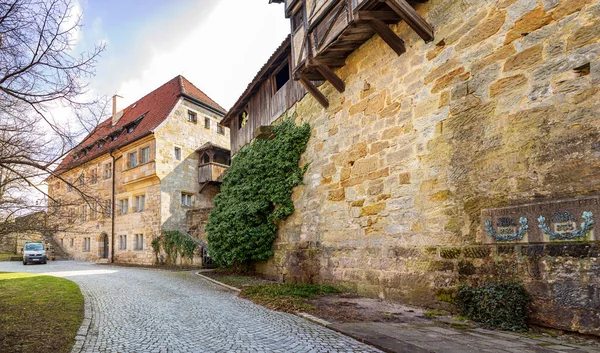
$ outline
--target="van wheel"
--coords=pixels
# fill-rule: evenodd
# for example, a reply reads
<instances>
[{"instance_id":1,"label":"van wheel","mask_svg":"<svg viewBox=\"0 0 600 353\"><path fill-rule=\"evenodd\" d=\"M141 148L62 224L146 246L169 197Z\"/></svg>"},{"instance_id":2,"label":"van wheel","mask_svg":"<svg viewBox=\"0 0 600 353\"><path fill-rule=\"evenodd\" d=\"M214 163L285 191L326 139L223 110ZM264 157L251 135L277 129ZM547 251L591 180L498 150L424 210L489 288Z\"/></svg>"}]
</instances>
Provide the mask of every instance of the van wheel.
<instances>
[{"instance_id":1,"label":"van wheel","mask_svg":"<svg viewBox=\"0 0 600 353\"><path fill-rule=\"evenodd\" d=\"M27 262L25 261L23 261L23 265L27 265Z\"/></svg>"}]
</instances>

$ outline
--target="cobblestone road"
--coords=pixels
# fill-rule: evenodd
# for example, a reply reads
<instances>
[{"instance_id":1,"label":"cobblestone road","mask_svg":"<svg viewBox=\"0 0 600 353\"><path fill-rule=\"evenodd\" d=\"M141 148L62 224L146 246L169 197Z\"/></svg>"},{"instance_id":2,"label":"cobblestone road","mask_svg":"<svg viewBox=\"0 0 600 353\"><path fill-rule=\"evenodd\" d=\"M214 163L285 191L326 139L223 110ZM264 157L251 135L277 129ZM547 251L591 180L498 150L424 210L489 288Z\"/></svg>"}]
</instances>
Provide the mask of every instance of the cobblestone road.
<instances>
[{"instance_id":1,"label":"cobblestone road","mask_svg":"<svg viewBox=\"0 0 600 353\"><path fill-rule=\"evenodd\" d=\"M236 295L189 272L174 272L116 267L69 261L61 261L40 265L23 266L20 262L0 262L0 271L46 273L70 279L79 284L93 310L91 325L83 346L83 352L313 352L377 352L377 350L336 332L311 323L294 315L272 311L236 297Z\"/></svg>"}]
</instances>

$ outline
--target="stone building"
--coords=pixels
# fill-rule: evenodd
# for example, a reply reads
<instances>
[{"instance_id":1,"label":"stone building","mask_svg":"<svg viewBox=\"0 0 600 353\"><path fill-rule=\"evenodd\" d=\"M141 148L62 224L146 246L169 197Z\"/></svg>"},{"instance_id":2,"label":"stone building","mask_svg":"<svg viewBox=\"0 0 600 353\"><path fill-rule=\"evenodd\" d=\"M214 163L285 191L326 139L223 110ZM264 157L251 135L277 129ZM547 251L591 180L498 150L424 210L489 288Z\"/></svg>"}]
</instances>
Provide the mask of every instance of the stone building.
<instances>
[{"instance_id":1,"label":"stone building","mask_svg":"<svg viewBox=\"0 0 600 353\"><path fill-rule=\"evenodd\" d=\"M431 0L423 2L356 0L342 1L285 0L285 11L292 24L290 76L305 86L310 93L287 103L279 117L268 116L268 125L288 115L311 125L312 135L301 163L310 163L303 185L294 189L295 213L281 224L272 259L256 266L259 272L285 280L339 283L356 288L361 294L425 306L448 308L458 284L513 278L521 279L534 299L530 319L535 324L600 335L600 252L594 223L600 220L600 26L600 3L595 0ZM231 128L231 141L250 140L266 118L242 112L255 93L245 94L223 120Z\"/></svg>"},{"instance_id":2,"label":"stone building","mask_svg":"<svg viewBox=\"0 0 600 353\"><path fill-rule=\"evenodd\" d=\"M212 161L202 162L206 150L196 151L208 142L219 149L225 157L219 160L220 172L229 165L229 130L218 123L226 111L184 77L179 75L124 109L118 110L117 96L113 98L113 116L101 123L62 161L55 173L48 181L50 197L55 200L49 207L49 223L56 229L55 238L68 254L75 259L93 261L108 259L107 261L152 264L156 258L150 243L163 229L188 231L188 213L211 206L213 197L218 191L218 175L213 173L215 180L198 179L205 168L212 168Z\"/></svg>"}]
</instances>

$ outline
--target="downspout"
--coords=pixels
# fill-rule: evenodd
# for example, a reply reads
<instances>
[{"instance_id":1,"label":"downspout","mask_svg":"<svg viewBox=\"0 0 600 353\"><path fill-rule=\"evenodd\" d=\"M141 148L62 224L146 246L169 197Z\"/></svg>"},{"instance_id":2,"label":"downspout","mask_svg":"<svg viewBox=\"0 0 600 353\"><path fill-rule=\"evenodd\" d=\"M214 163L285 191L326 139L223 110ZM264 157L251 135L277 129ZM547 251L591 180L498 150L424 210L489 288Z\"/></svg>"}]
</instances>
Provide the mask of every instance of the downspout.
<instances>
[{"instance_id":1,"label":"downspout","mask_svg":"<svg viewBox=\"0 0 600 353\"><path fill-rule=\"evenodd\" d=\"M120 157L117 158L113 155L114 149L109 152L112 159L112 186L111 203L112 201L111 208L111 246L110 263L114 263L114 256L115 234L115 216L116 202L115 198L116 190L116 184L115 180L116 176L116 162Z\"/></svg>"}]
</instances>

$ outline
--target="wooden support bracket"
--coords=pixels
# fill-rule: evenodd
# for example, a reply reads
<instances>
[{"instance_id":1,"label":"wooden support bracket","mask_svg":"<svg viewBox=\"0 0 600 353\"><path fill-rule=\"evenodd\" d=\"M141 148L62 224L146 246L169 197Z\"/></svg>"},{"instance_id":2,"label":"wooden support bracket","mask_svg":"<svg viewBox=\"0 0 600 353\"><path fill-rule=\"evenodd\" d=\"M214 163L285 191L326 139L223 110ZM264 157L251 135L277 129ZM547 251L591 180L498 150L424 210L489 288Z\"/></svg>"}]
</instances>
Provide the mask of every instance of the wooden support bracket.
<instances>
[{"instance_id":1,"label":"wooden support bracket","mask_svg":"<svg viewBox=\"0 0 600 353\"><path fill-rule=\"evenodd\" d=\"M313 85L311 81L306 78L303 74L299 74L299 81L302 86L324 107L327 108L329 107L329 102L327 98L319 91L317 87Z\"/></svg>"},{"instance_id":2,"label":"wooden support bracket","mask_svg":"<svg viewBox=\"0 0 600 353\"><path fill-rule=\"evenodd\" d=\"M375 19L383 21L398 22L402 19L393 11L359 11L357 15L357 21L370 21Z\"/></svg>"},{"instance_id":3,"label":"wooden support bracket","mask_svg":"<svg viewBox=\"0 0 600 353\"><path fill-rule=\"evenodd\" d=\"M308 62L310 66L314 67L322 76L334 86L338 92L343 93L345 90L345 84L342 79L338 76L325 64L313 58L309 58Z\"/></svg>"},{"instance_id":4,"label":"wooden support bracket","mask_svg":"<svg viewBox=\"0 0 600 353\"><path fill-rule=\"evenodd\" d=\"M432 26L416 12L414 8L405 0L380 0L381 2L385 2L393 11L397 13L400 18L404 21L426 42L433 41L434 37L434 31Z\"/></svg>"},{"instance_id":5,"label":"wooden support bracket","mask_svg":"<svg viewBox=\"0 0 600 353\"><path fill-rule=\"evenodd\" d=\"M382 20L376 19L372 19L368 22L371 27L399 56L406 52L404 41L395 34Z\"/></svg>"},{"instance_id":6,"label":"wooden support bracket","mask_svg":"<svg viewBox=\"0 0 600 353\"><path fill-rule=\"evenodd\" d=\"M275 136L273 132L273 126L269 126L261 125L255 130L254 134L254 138L257 139L271 139Z\"/></svg>"}]
</instances>

